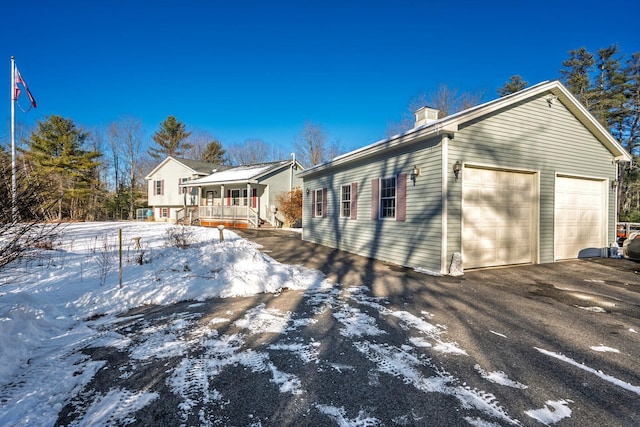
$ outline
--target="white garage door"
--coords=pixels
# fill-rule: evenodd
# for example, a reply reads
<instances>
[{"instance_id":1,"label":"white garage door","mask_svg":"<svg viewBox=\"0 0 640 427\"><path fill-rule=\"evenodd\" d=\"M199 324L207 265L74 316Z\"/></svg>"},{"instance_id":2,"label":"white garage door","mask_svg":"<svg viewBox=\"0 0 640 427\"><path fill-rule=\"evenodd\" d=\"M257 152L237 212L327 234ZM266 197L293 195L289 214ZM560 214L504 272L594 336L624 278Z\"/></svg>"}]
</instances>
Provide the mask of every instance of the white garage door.
<instances>
[{"instance_id":1,"label":"white garage door","mask_svg":"<svg viewBox=\"0 0 640 427\"><path fill-rule=\"evenodd\" d=\"M601 180L593 180L559 176L556 178L555 203L555 260L594 256L600 256L601 248L605 248L605 182Z\"/></svg>"},{"instance_id":2,"label":"white garage door","mask_svg":"<svg viewBox=\"0 0 640 427\"><path fill-rule=\"evenodd\" d=\"M536 237L535 229L536 207L535 174L465 167L463 185L463 225L462 230L463 260L465 268L483 267L534 262L534 252Z\"/></svg>"}]
</instances>

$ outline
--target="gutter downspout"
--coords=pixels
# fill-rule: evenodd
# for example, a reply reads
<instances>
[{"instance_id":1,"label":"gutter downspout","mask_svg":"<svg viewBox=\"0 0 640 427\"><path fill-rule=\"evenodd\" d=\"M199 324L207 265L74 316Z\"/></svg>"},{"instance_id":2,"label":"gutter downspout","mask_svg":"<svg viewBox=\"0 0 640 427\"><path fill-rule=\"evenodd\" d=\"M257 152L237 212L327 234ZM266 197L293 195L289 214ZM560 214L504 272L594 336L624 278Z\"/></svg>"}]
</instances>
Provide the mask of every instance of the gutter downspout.
<instances>
[{"instance_id":1,"label":"gutter downspout","mask_svg":"<svg viewBox=\"0 0 640 427\"><path fill-rule=\"evenodd\" d=\"M296 160L296 158L295 153L291 153L292 161L292 163L290 169L290 189L289 191L292 198L292 194L291 193L293 189L293 171L295 166Z\"/></svg>"}]
</instances>

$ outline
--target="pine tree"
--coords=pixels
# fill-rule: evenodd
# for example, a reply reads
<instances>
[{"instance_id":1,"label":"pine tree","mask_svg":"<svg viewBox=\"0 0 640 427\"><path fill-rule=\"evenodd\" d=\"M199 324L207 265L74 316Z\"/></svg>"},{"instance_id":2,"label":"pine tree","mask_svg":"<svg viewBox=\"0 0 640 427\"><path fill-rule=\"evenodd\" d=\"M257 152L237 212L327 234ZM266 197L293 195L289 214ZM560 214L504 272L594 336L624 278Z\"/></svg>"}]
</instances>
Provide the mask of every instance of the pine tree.
<instances>
[{"instance_id":1,"label":"pine tree","mask_svg":"<svg viewBox=\"0 0 640 427\"><path fill-rule=\"evenodd\" d=\"M82 148L89 134L77 128L71 119L66 119L56 115L51 115L46 121L38 122L36 131L30 135L28 142L29 150L25 153L30 169L30 176L37 184L48 183L52 192L42 196L45 206L53 200L57 200L57 212L55 216L59 221L65 218L74 220L85 219L88 206L97 175L95 171L99 164L98 159L102 154L97 151L87 151Z\"/></svg>"},{"instance_id":2,"label":"pine tree","mask_svg":"<svg viewBox=\"0 0 640 427\"><path fill-rule=\"evenodd\" d=\"M623 127L624 131L622 132L625 137L624 144L626 149L633 154L638 154L638 146L640 146L640 52L635 52L627 62L624 71L627 78L625 109L627 113L623 120L624 125Z\"/></svg>"},{"instance_id":3,"label":"pine tree","mask_svg":"<svg viewBox=\"0 0 640 427\"><path fill-rule=\"evenodd\" d=\"M514 93L523 89L527 87L528 83L527 81L524 81L520 75L513 75L503 86L497 89L499 96L502 97Z\"/></svg>"},{"instance_id":4,"label":"pine tree","mask_svg":"<svg viewBox=\"0 0 640 427\"><path fill-rule=\"evenodd\" d=\"M626 116L625 105L628 78L626 71L621 68L619 53L619 49L616 44L607 48L599 49L597 53L596 62L597 75L595 79L593 91L591 112L600 122L603 126L608 127L612 134L622 143L622 119Z\"/></svg>"},{"instance_id":5,"label":"pine tree","mask_svg":"<svg viewBox=\"0 0 640 427\"><path fill-rule=\"evenodd\" d=\"M577 97L580 102L588 108L590 108L592 104L591 100L592 96L592 85L591 74L595 61L593 54L589 53L583 46L577 50L573 50L569 51L570 58L561 63L563 67L560 71L561 79L565 86Z\"/></svg>"},{"instance_id":6,"label":"pine tree","mask_svg":"<svg viewBox=\"0 0 640 427\"><path fill-rule=\"evenodd\" d=\"M202 161L210 163L219 164L224 163L224 157L226 153L226 150L222 148L221 142L215 140L207 144L206 148L200 159Z\"/></svg>"},{"instance_id":7,"label":"pine tree","mask_svg":"<svg viewBox=\"0 0 640 427\"><path fill-rule=\"evenodd\" d=\"M154 159L159 160L167 156L175 156L179 157L183 155L183 151L192 148L190 144L184 142L191 134L191 132L186 132L184 123L178 121L174 116L170 115L167 119L160 124L160 128L153 134L153 139L159 148L154 147L150 148L148 152Z\"/></svg>"}]
</instances>

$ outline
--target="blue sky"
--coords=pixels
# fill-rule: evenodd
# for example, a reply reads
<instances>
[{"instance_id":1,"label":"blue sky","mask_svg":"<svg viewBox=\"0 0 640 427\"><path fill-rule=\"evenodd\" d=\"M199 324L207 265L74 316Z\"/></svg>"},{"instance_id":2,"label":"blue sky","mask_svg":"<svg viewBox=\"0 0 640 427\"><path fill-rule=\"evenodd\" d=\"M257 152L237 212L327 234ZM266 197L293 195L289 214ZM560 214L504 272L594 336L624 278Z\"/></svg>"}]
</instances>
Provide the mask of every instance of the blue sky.
<instances>
[{"instance_id":1,"label":"blue sky","mask_svg":"<svg viewBox=\"0 0 640 427\"><path fill-rule=\"evenodd\" d=\"M102 127L124 115L142 119L148 140L167 115L174 115L190 129L206 130L226 144L241 143L248 139L260 139L289 153L306 120L322 125L332 140L338 139L345 148L356 148L384 138L388 121L398 121L415 95L434 91L441 82L460 91L484 92L483 102L497 97L496 89L517 73L531 84L558 78L561 65L570 50L583 46L592 52L616 43L627 56L640 50L638 27L640 0L625 0L607 3L599 1L473 1L441 2L400 0L388 1L214 1L196 0L164 1L78 0L38 1L23 0L3 6L4 21L0 27L0 58L4 58L7 100L0 140L7 141L10 115L10 58L12 54L39 107L25 114L18 109L17 122L28 127L54 113L70 119L83 128ZM28 107L28 99L22 94L20 104Z\"/></svg>"}]
</instances>

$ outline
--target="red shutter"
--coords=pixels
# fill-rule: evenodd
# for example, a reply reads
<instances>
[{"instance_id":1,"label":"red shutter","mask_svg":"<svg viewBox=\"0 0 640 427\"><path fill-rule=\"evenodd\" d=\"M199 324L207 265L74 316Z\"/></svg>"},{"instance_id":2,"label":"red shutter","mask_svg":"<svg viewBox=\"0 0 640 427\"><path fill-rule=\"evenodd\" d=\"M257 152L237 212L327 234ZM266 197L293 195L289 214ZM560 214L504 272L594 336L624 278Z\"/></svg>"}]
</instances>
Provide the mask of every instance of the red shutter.
<instances>
[{"instance_id":1,"label":"red shutter","mask_svg":"<svg viewBox=\"0 0 640 427\"><path fill-rule=\"evenodd\" d=\"M322 217L325 218L327 217L327 188L323 188L322 191Z\"/></svg>"},{"instance_id":2,"label":"red shutter","mask_svg":"<svg viewBox=\"0 0 640 427\"><path fill-rule=\"evenodd\" d=\"M231 190L227 190L227 206L231 206Z\"/></svg>"},{"instance_id":3,"label":"red shutter","mask_svg":"<svg viewBox=\"0 0 640 427\"><path fill-rule=\"evenodd\" d=\"M167 218L171 219L169 218L171 218L170 212L170 208L167 208Z\"/></svg>"},{"instance_id":4,"label":"red shutter","mask_svg":"<svg viewBox=\"0 0 640 427\"><path fill-rule=\"evenodd\" d=\"M164 195L164 180L161 180L161 195Z\"/></svg>"},{"instance_id":5,"label":"red shutter","mask_svg":"<svg viewBox=\"0 0 640 427\"><path fill-rule=\"evenodd\" d=\"M351 186L351 219L357 219L357 192L358 184L356 183L352 183Z\"/></svg>"},{"instance_id":6,"label":"red shutter","mask_svg":"<svg viewBox=\"0 0 640 427\"><path fill-rule=\"evenodd\" d=\"M252 190L252 197L251 206L252 208L256 208L257 206L257 190L258 189L254 188Z\"/></svg>"},{"instance_id":7,"label":"red shutter","mask_svg":"<svg viewBox=\"0 0 640 427\"><path fill-rule=\"evenodd\" d=\"M379 195L379 179L373 179L371 182L372 191L371 200L372 205L371 212L371 220L379 220L379 202L380 204Z\"/></svg>"},{"instance_id":8,"label":"red shutter","mask_svg":"<svg viewBox=\"0 0 640 427\"><path fill-rule=\"evenodd\" d=\"M397 199L396 214L396 221L406 221L406 186L407 174L399 174L397 178L396 199Z\"/></svg>"},{"instance_id":9,"label":"red shutter","mask_svg":"<svg viewBox=\"0 0 640 427\"><path fill-rule=\"evenodd\" d=\"M315 216L316 211L315 210L315 197L316 193L315 190L312 190L311 195L311 213L312 211L311 217L314 218Z\"/></svg>"}]
</instances>

